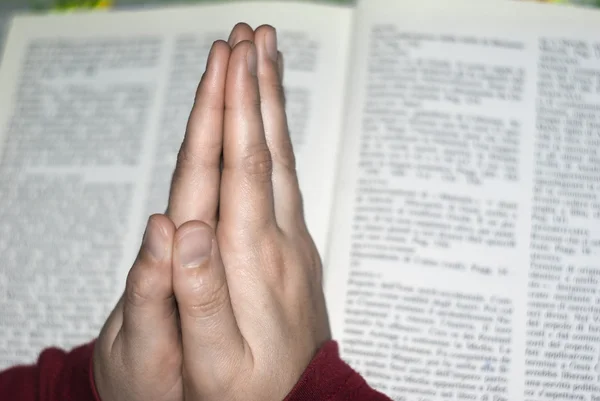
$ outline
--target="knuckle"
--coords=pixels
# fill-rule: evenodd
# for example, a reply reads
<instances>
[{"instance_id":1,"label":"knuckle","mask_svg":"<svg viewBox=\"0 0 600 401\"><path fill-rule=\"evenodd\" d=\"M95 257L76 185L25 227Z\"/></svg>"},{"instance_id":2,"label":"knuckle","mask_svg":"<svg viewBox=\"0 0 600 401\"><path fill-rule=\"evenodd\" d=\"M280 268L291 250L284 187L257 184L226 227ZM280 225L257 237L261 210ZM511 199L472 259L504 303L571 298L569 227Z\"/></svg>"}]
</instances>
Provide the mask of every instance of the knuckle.
<instances>
[{"instance_id":1,"label":"knuckle","mask_svg":"<svg viewBox=\"0 0 600 401\"><path fill-rule=\"evenodd\" d=\"M282 142L273 156L276 160L277 164L281 166L288 172L294 174L296 173L296 159L291 140L288 135L284 135L284 138L282 138Z\"/></svg>"},{"instance_id":2,"label":"knuckle","mask_svg":"<svg viewBox=\"0 0 600 401\"><path fill-rule=\"evenodd\" d=\"M267 181L271 179L273 167L272 155L266 145L262 145L251 151L243 158L242 165L242 169L245 174L261 181Z\"/></svg>"},{"instance_id":3,"label":"knuckle","mask_svg":"<svg viewBox=\"0 0 600 401\"><path fill-rule=\"evenodd\" d=\"M197 151L192 150L184 143L179 150L177 157L176 167L173 176L173 180L177 182L182 179L181 175L189 176L185 172L191 172L191 174L203 174L208 171L217 170L220 168L220 147L218 152L209 142L203 143L201 149Z\"/></svg>"},{"instance_id":4,"label":"knuckle","mask_svg":"<svg viewBox=\"0 0 600 401\"><path fill-rule=\"evenodd\" d=\"M286 261L285 252L282 252L282 245L277 241L273 239L265 238L260 245L260 258L263 262L261 264L266 275L266 279L272 283L280 283L286 280L285 279Z\"/></svg>"},{"instance_id":5,"label":"knuckle","mask_svg":"<svg viewBox=\"0 0 600 401\"><path fill-rule=\"evenodd\" d=\"M262 105L263 101L258 95L254 94L250 94L245 97L249 110L253 112L256 115L260 115L262 111Z\"/></svg>"},{"instance_id":6,"label":"knuckle","mask_svg":"<svg viewBox=\"0 0 600 401\"><path fill-rule=\"evenodd\" d=\"M229 99L225 99L224 110L224 116L230 116L251 115L260 116L262 111L262 101L258 95L254 93L247 93L242 91L237 99L233 100Z\"/></svg>"},{"instance_id":7,"label":"knuckle","mask_svg":"<svg viewBox=\"0 0 600 401\"><path fill-rule=\"evenodd\" d=\"M190 115L190 122L199 123L201 118L219 115L223 112L224 108L223 104L217 100L219 93L217 89L209 84L211 82L204 81L199 84L195 98L192 111Z\"/></svg>"},{"instance_id":8,"label":"knuckle","mask_svg":"<svg viewBox=\"0 0 600 401\"><path fill-rule=\"evenodd\" d=\"M195 318L210 318L219 314L225 307L228 301L228 293L225 281L220 279L220 282L211 288L201 283L192 286L191 291L191 297L194 301L188 304L186 308L188 315Z\"/></svg>"},{"instance_id":9,"label":"knuckle","mask_svg":"<svg viewBox=\"0 0 600 401\"><path fill-rule=\"evenodd\" d=\"M283 85L279 80L276 74L273 74L272 78L268 84L267 83L269 91L273 97L275 99L279 102L283 103L285 98L285 91Z\"/></svg>"}]
</instances>

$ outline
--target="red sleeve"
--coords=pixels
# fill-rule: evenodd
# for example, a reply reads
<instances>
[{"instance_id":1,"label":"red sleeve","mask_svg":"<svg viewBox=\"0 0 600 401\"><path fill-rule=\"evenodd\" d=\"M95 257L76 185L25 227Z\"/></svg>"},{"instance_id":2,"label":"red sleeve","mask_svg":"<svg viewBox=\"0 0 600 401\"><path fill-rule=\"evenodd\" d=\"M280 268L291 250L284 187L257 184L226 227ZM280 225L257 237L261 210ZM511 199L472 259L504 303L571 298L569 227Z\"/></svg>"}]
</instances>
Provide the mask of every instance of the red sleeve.
<instances>
[{"instance_id":1,"label":"red sleeve","mask_svg":"<svg viewBox=\"0 0 600 401\"><path fill-rule=\"evenodd\" d=\"M284 401L392 401L388 397L368 386L363 378L340 358L337 343L329 340L319 351L313 359L294 388Z\"/></svg>"},{"instance_id":2,"label":"red sleeve","mask_svg":"<svg viewBox=\"0 0 600 401\"><path fill-rule=\"evenodd\" d=\"M91 367L94 342L76 348L69 352L54 348L45 349L40 355L35 365L13 367L0 373L0 399L19 401L100 401L95 389Z\"/></svg>"},{"instance_id":3,"label":"red sleeve","mask_svg":"<svg viewBox=\"0 0 600 401\"><path fill-rule=\"evenodd\" d=\"M36 365L14 367L0 373L0 398L18 401L100 401L95 388L92 370L93 343L73 349L68 353L53 347L42 352ZM336 341L328 341L313 359L294 388L284 401L391 401L388 397L370 388L362 377L340 359Z\"/></svg>"}]
</instances>

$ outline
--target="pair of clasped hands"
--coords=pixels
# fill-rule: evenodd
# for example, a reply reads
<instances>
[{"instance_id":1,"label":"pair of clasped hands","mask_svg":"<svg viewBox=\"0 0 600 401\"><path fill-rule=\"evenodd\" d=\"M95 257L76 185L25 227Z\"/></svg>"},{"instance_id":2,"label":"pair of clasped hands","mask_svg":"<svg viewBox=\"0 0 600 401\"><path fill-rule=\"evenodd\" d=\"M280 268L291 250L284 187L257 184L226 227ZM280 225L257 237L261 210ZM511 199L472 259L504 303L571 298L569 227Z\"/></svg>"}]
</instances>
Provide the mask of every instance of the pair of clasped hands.
<instances>
[{"instance_id":1,"label":"pair of clasped hands","mask_svg":"<svg viewBox=\"0 0 600 401\"><path fill-rule=\"evenodd\" d=\"M227 40L213 43L195 99L173 177L166 215L152 215L148 221L140 251L128 275L125 292L103 327L95 345L93 365L96 387L102 401L139 401L154 400L177 401L246 400L281 401L290 392L321 345L331 338L321 281L323 265L305 223L293 152L287 126L282 85L283 61L278 49L275 29L263 25L255 31L246 24L237 24Z\"/></svg>"}]
</instances>

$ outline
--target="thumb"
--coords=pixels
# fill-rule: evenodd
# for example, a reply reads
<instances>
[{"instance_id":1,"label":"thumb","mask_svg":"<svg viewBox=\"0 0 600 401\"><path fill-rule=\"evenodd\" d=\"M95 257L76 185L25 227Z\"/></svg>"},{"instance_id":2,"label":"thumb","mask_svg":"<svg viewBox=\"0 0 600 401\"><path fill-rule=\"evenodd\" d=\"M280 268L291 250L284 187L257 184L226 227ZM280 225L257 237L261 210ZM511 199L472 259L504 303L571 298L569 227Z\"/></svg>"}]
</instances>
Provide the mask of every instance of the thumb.
<instances>
[{"instance_id":1,"label":"thumb","mask_svg":"<svg viewBox=\"0 0 600 401\"><path fill-rule=\"evenodd\" d=\"M184 359L184 366L198 391L208 391L216 385L214 378L235 373L230 371L243 355L244 341L239 329L232 309L224 267L213 230L210 226L198 221L191 221L180 226L175 235L173 262L173 285L179 311Z\"/></svg>"},{"instance_id":2,"label":"thumb","mask_svg":"<svg viewBox=\"0 0 600 401\"><path fill-rule=\"evenodd\" d=\"M123 323L120 334L130 347L131 351L139 351L153 355L153 351L163 349L165 342L176 342L178 337L175 305L172 288L172 272L171 267L173 240L175 229L170 219L163 215L154 215L149 218L141 247L136 260L128 275L125 293L123 299Z\"/></svg>"}]
</instances>

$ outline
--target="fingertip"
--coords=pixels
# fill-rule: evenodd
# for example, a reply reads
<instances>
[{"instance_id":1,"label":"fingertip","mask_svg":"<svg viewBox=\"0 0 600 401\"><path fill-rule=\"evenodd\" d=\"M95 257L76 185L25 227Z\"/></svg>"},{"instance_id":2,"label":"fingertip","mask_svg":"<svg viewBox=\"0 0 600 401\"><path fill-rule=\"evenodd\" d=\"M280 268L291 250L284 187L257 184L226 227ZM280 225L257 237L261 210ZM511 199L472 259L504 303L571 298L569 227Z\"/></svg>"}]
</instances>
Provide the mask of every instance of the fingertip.
<instances>
[{"instance_id":1,"label":"fingertip","mask_svg":"<svg viewBox=\"0 0 600 401\"><path fill-rule=\"evenodd\" d=\"M238 22L234 27L231 32L227 42L232 49L236 46L239 42L249 40L253 40L254 36L254 30L246 23L242 22Z\"/></svg>"},{"instance_id":2,"label":"fingertip","mask_svg":"<svg viewBox=\"0 0 600 401\"><path fill-rule=\"evenodd\" d=\"M255 44L251 41L246 40L238 43L231 52L227 75L226 96L226 103L232 103L243 102L247 97L246 90L241 89L240 85L246 86L251 84L255 81L257 73L257 56ZM248 89L257 90L257 87L247 87Z\"/></svg>"},{"instance_id":3,"label":"fingertip","mask_svg":"<svg viewBox=\"0 0 600 401\"><path fill-rule=\"evenodd\" d=\"M255 40L258 44L259 43L267 39L268 36L272 34L276 34L276 30L272 25L264 24L255 29Z\"/></svg>"},{"instance_id":4,"label":"fingertip","mask_svg":"<svg viewBox=\"0 0 600 401\"><path fill-rule=\"evenodd\" d=\"M148 225L152 225L157 227L163 237L167 240L172 240L175 232L175 226L171 219L164 214L155 213L157 214L151 214L148 220Z\"/></svg>"},{"instance_id":5,"label":"fingertip","mask_svg":"<svg viewBox=\"0 0 600 401\"><path fill-rule=\"evenodd\" d=\"M262 25L255 31L255 41L259 50L261 54L261 58L268 60L270 62L277 63L278 55L278 48L277 31L273 26L269 25Z\"/></svg>"},{"instance_id":6,"label":"fingertip","mask_svg":"<svg viewBox=\"0 0 600 401\"><path fill-rule=\"evenodd\" d=\"M209 261L211 254L214 237L214 230L207 224L200 221L189 221L180 226L175 233L175 248L174 263L177 268L191 269L201 267Z\"/></svg>"},{"instance_id":7,"label":"fingertip","mask_svg":"<svg viewBox=\"0 0 600 401\"><path fill-rule=\"evenodd\" d=\"M231 52L231 49L227 42L220 40L216 40L212 45L210 50L209 57L209 63L208 68L214 67L216 63L216 65L220 65L220 63L228 59Z\"/></svg>"},{"instance_id":8,"label":"fingertip","mask_svg":"<svg viewBox=\"0 0 600 401\"><path fill-rule=\"evenodd\" d=\"M224 83L224 76L227 70L231 49L225 40L216 40L212 45L207 59L206 70L199 86L196 98L198 98L201 94L202 83L206 83L208 77L208 84L211 87L215 86L215 80Z\"/></svg>"},{"instance_id":9,"label":"fingertip","mask_svg":"<svg viewBox=\"0 0 600 401\"><path fill-rule=\"evenodd\" d=\"M142 259L147 259L146 263L154 263L159 262L171 257L170 252L174 230L174 226L170 219L163 215L155 214L149 217L144 234L140 251L140 255Z\"/></svg>"},{"instance_id":10,"label":"fingertip","mask_svg":"<svg viewBox=\"0 0 600 401\"><path fill-rule=\"evenodd\" d=\"M239 41L236 46L231 49L231 55L232 61L241 62L241 60L245 60L248 52L254 45L254 41L250 40Z\"/></svg>"},{"instance_id":11,"label":"fingertip","mask_svg":"<svg viewBox=\"0 0 600 401\"><path fill-rule=\"evenodd\" d=\"M217 51L229 53L231 50L231 48L226 41L219 39L220 40L216 40L211 47Z\"/></svg>"},{"instance_id":12,"label":"fingertip","mask_svg":"<svg viewBox=\"0 0 600 401\"><path fill-rule=\"evenodd\" d=\"M272 25L268 24L262 24L255 29L255 35L262 35L266 32L270 30L277 30Z\"/></svg>"},{"instance_id":13,"label":"fingertip","mask_svg":"<svg viewBox=\"0 0 600 401\"><path fill-rule=\"evenodd\" d=\"M125 292L127 304L137 307L147 304L153 304L157 301L161 302L169 298L172 294L171 266L173 236L176 229L170 219L160 214L154 214L149 217L141 248L137 258L127 276L126 288Z\"/></svg>"},{"instance_id":14,"label":"fingertip","mask_svg":"<svg viewBox=\"0 0 600 401\"><path fill-rule=\"evenodd\" d=\"M255 43L252 41L246 40L240 42L234 47L232 51L230 67L229 72L233 71L237 76L238 80L240 78L245 80L248 76L252 79L256 78L257 72L258 57Z\"/></svg>"}]
</instances>

